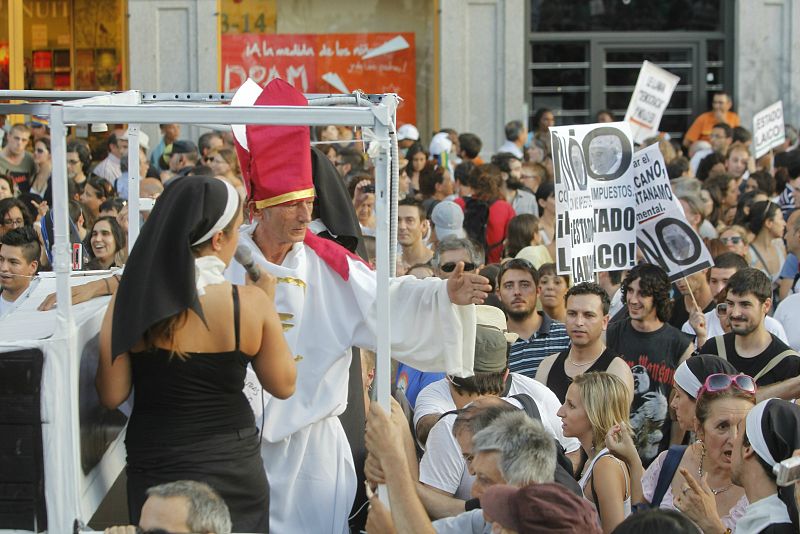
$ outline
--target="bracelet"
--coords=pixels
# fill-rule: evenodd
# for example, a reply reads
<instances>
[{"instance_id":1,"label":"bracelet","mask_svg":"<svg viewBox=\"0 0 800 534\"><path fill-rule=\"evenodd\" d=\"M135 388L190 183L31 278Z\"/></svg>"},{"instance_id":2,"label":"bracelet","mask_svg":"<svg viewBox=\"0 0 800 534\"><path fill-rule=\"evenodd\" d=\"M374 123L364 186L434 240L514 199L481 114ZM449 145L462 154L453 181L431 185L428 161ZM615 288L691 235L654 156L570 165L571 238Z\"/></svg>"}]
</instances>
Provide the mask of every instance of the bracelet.
<instances>
[{"instance_id":1,"label":"bracelet","mask_svg":"<svg viewBox=\"0 0 800 534\"><path fill-rule=\"evenodd\" d=\"M106 291L107 291L106 295L110 295L112 294L108 280L108 278L103 278L103 280L105 283L106 287Z\"/></svg>"}]
</instances>

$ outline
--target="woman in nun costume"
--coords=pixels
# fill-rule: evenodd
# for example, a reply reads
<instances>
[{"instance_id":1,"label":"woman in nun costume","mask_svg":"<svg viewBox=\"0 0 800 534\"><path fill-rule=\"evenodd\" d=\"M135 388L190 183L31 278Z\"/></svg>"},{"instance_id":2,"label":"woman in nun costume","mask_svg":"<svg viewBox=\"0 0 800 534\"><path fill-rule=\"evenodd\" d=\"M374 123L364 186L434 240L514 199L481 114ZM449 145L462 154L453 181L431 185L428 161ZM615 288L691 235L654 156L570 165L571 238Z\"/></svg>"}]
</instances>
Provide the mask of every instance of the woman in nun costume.
<instances>
[{"instance_id":1,"label":"woman in nun costume","mask_svg":"<svg viewBox=\"0 0 800 534\"><path fill-rule=\"evenodd\" d=\"M744 488L749 504L735 526L735 534L794 534L798 532L796 506L794 502L793 485L781 488L777 484L773 469L778 463L791 457L796 449L800 448L800 407L788 401L773 398L758 403L737 426L737 434L731 455L732 479L733 483ZM687 482L682 493L676 501L676 506L700 526L704 533L731 533L720 521L713 504L713 496L705 480L699 480L691 473L682 468L681 473Z\"/></svg>"},{"instance_id":2,"label":"woman in nun costume","mask_svg":"<svg viewBox=\"0 0 800 534\"><path fill-rule=\"evenodd\" d=\"M197 176L173 179L156 204L133 249L119 287L108 308L101 331L100 354L96 383L102 404L114 410L136 390L126 437L128 498L131 524L137 524L149 486L186 479L206 482L219 492L231 511L233 532L268 532L269 489L260 454L260 441L252 412L242 391L247 365L251 364L263 388L276 397L287 398L294 392L296 376L295 363L282 334L282 327L274 305L275 279L263 272L256 287L230 285L222 274L235 253L243 211L239 195L232 186L219 179Z\"/></svg>"}]
</instances>

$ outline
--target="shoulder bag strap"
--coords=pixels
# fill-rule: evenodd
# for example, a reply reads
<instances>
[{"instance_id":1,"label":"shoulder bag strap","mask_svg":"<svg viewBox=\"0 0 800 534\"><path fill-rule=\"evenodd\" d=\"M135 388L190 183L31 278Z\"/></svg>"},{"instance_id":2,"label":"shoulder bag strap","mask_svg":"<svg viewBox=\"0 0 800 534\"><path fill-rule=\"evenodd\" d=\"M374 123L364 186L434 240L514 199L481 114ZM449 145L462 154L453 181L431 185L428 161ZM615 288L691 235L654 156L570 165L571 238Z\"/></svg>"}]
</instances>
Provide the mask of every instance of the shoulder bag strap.
<instances>
[{"instance_id":1,"label":"shoulder bag strap","mask_svg":"<svg viewBox=\"0 0 800 534\"><path fill-rule=\"evenodd\" d=\"M687 447L684 445L672 445L669 449L659 474L656 487L651 502L651 508L658 508L664 496L672 481Z\"/></svg>"},{"instance_id":2,"label":"shoulder bag strap","mask_svg":"<svg viewBox=\"0 0 800 534\"><path fill-rule=\"evenodd\" d=\"M752 379L756 382L765 375L775 368L782 360L791 355L798 355L793 349L789 349L782 352L771 359Z\"/></svg>"},{"instance_id":3,"label":"shoulder bag strap","mask_svg":"<svg viewBox=\"0 0 800 534\"><path fill-rule=\"evenodd\" d=\"M724 360L728 361L727 360L725 344L724 335L715 336L715 340L718 352L718 356Z\"/></svg>"}]
</instances>

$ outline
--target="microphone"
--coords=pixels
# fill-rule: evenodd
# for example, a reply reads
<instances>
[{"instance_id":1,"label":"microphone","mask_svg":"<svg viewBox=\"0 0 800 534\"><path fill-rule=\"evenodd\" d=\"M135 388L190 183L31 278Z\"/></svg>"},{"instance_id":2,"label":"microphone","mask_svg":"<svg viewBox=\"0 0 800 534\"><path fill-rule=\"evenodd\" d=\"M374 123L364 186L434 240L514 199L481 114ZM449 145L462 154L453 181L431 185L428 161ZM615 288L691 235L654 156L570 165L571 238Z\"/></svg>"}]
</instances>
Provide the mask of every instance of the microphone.
<instances>
[{"instance_id":1,"label":"microphone","mask_svg":"<svg viewBox=\"0 0 800 534\"><path fill-rule=\"evenodd\" d=\"M258 282L261 273L259 267L255 263L250 249L245 244L239 244L235 252L234 257L245 269L248 275L253 282Z\"/></svg>"}]
</instances>

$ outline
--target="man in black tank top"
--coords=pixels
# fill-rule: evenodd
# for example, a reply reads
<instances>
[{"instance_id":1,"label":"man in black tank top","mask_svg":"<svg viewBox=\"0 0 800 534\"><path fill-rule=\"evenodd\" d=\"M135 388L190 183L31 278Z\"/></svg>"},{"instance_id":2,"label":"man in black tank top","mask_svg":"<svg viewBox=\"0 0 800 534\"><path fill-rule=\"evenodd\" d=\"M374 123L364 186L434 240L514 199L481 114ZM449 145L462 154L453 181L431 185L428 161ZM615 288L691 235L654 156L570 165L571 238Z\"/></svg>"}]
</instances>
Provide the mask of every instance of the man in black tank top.
<instances>
[{"instance_id":1,"label":"man in black tank top","mask_svg":"<svg viewBox=\"0 0 800 534\"><path fill-rule=\"evenodd\" d=\"M566 329L571 342L571 348L547 357L541 362L535 378L552 390L562 403L565 401L566 392L574 377L587 372L605 371L618 376L633 391L633 377L629 366L612 350L606 347L603 341L603 333L608 325L610 301L607 294L598 284L591 282L584 282L569 289L565 296L566 304Z\"/></svg>"}]
</instances>

